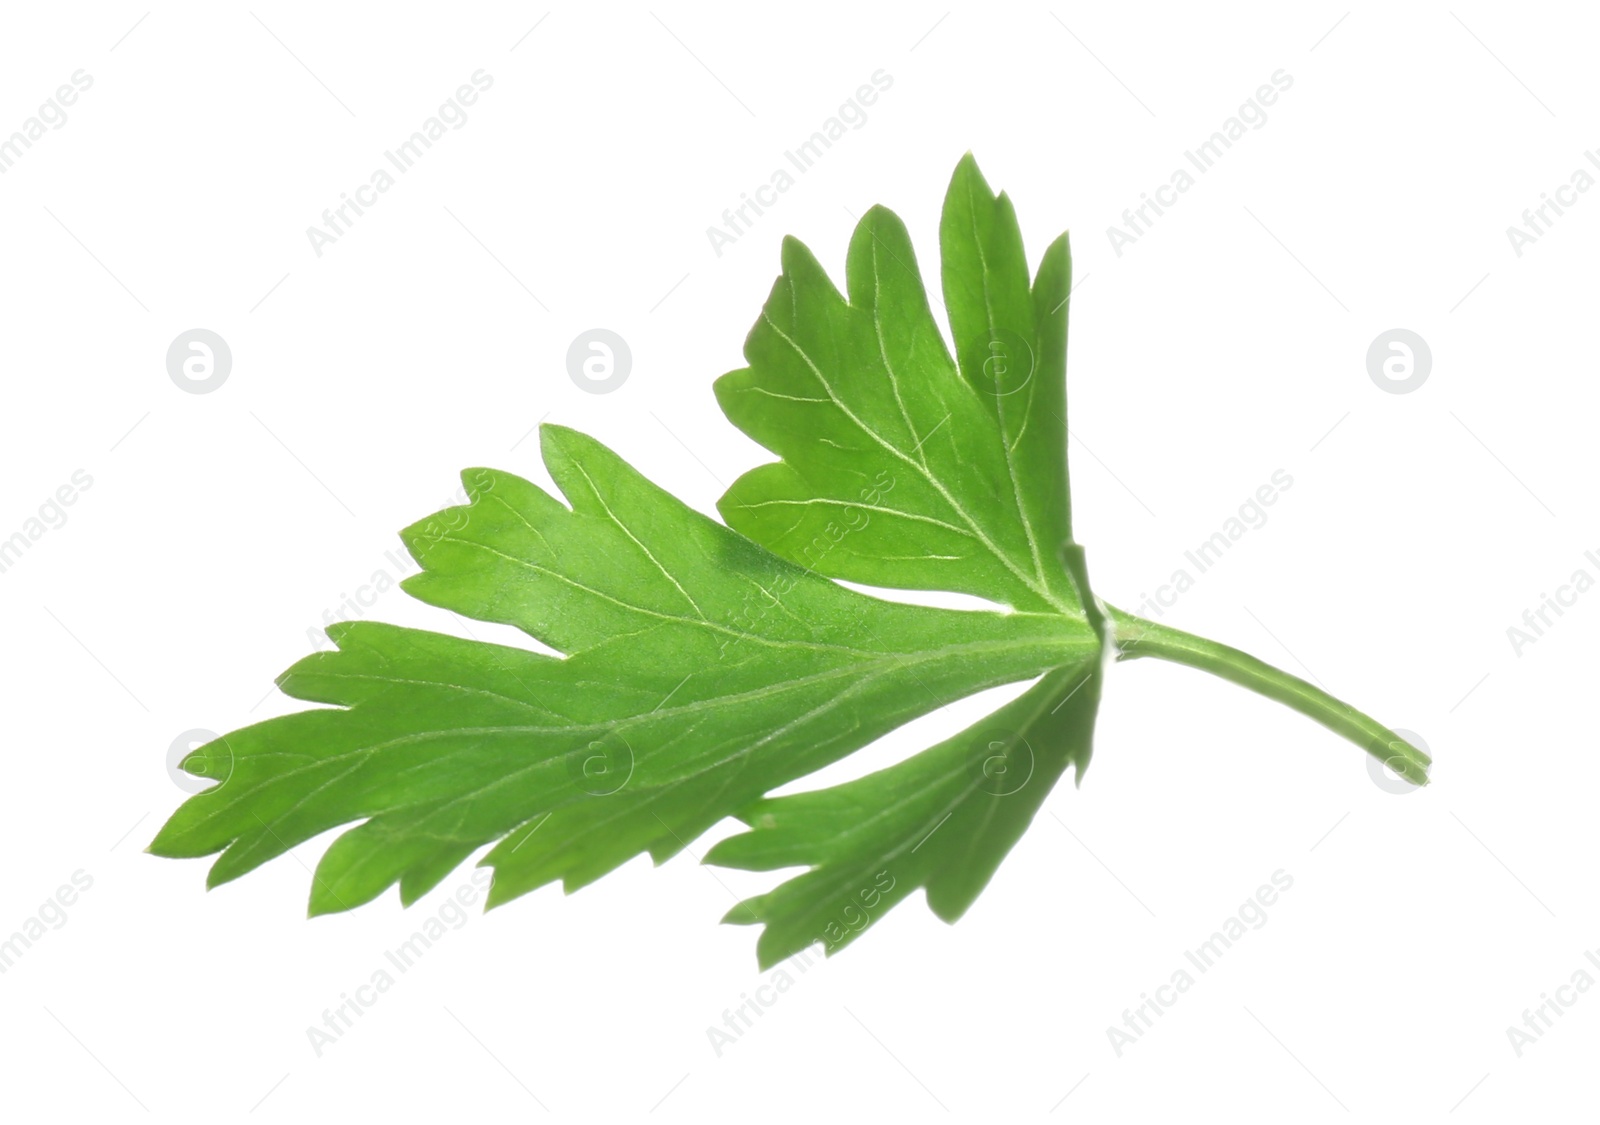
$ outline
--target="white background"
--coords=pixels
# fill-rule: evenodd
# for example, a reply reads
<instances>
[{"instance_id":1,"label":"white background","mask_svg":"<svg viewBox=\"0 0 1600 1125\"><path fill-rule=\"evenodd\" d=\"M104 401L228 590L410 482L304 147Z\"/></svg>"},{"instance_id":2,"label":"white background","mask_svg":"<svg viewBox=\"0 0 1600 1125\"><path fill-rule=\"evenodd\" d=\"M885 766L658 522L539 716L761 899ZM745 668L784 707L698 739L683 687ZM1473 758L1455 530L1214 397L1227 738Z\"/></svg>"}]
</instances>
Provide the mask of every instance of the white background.
<instances>
[{"instance_id":1,"label":"white background","mask_svg":"<svg viewBox=\"0 0 1600 1125\"><path fill-rule=\"evenodd\" d=\"M261 5L13 5L0 28L0 135L16 129L79 68L94 84L0 179L4 398L0 539L19 529L80 468L94 483L0 580L7 732L0 820L0 938L22 924L80 868L94 884L0 979L0 1098L8 1118L112 1121L541 1119L982 1120L1501 1121L1592 1112L1600 995L1587 993L1518 1058L1505 1033L1600 948L1592 707L1600 594L1587 594L1520 656L1505 631L1600 549L1593 503L1596 191L1516 256L1505 231L1600 149L1591 18L1577 5L1209 5L625 7ZM931 274L944 184L966 149L1016 202L1031 254L1070 227L1077 262L1070 363L1076 524L1101 595L1132 609L1279 468L1295 485L1163 620L1255 651L1423 739L1438 759L1433 787L1401 796L1375 782L1361 753L1298 715L1193 671L1144 661L1113 670L1085 785L1060 789L966 919L947 928L914 896L841 956L810 970L719 1058L705 1030L758 987L753 930L716 924L729 904L775 877L699 867L709 837L658 871L643 858L568 899L552 886L451 932L319 1058L306 1033L471 875L466 866L407 914L392 897L348 915L304 920L308 873L325 840L207 895L204 862L156 860L140 850L182 797L164 763L180 731L230 729L295 706L269 688L320 622L398 551L395 530L447 503L463 467L489 464L545 481L531 429L544 417L590 431L701 511L764 454L720 418L709 383L734 366L791 232L839 272L853 216L880 201L903 215ZM494 86L348 234L316 256L305 232L480 67ZM894 85L746 236L717 256L705 232L880 68ZM1280 68L1294 86L1154 228L1118 256L1105 233ZM1136 1044L1116 1055L1106 1034L1280 867L1294 888ZM1375 387L1364 358L1375 335L1398 326L1421 333L1434 354L1427 384L1402 396ZM626 337L634 366L621 390L594 396L567 377L568 343L597 325ZM217 392L186 394L167 375L168 343L196 326L226 338L234 366ZM991 698L924 719L828 775L839 778L922 748L984 711ZM366 614L456 632L458 622L389 591Z\"/></svg>"}]
</instances>

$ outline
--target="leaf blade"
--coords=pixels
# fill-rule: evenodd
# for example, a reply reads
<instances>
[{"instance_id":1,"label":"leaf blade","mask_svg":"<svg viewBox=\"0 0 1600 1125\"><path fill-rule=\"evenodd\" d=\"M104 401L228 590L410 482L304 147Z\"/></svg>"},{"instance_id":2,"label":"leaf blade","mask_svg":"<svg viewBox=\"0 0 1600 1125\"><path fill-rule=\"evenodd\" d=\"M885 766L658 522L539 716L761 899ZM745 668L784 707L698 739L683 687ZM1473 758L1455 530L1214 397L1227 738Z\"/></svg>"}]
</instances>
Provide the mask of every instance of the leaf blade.
<instances>
[{"instance_id":1,"label":"leaf blade","mask_svg":"<svg viewBox=\"0 0 1600 1125\"><path fill-rule=\"evenodd\" d=\"M971 906L1027 827L1064 770L1088 761L1103 672L1097 659L1084 664L1054 669L1021 696L958 734L895 765L833 788L762 800L742 815L751 830L718 842L704 862L756 871L806 865L810 869L764 894L739 903L725 921L765 926L757 946L763 970L819 942L829 956L851 943L916 888L924 889L930 909L945 922L954 922Z\"/></svg>"},{"instance_id":2,"label":"leaf blade","mask_svg":"<svg viewBox=\"0 0 1600 1125\"><path fill-rule=\"evenodd\" d=\"M593 439L550 426L541 437L549 468L571 507L511 474L468 473L469 503L408 528L404 538L424 569L406 583L410 592L444 608L517 626L566 652L559 657L368 621L330 628L337 649L305 657L280 679L286 694L330 707L269 719L199 749L193 761L224 781L180 806L151 846L158 855L218 855L208 882L227 883L327 829L361 821L336 839L317 867L310 907L314 914L350 909L400 882L404 899L423 893L481 845L506 838L541 815L573 829L611 821L585 851L557 832L535 834L489 856L505 880L495 902L532 888L543 876L585 882L644 850L660 858L774 787L835 760L914 716L991 684L1031 677L1058 660L1080 658L1097 644L1090 631L1065 619L899 605L850 591L767 552L660 491Z\"/></svg>"}]
</instances>

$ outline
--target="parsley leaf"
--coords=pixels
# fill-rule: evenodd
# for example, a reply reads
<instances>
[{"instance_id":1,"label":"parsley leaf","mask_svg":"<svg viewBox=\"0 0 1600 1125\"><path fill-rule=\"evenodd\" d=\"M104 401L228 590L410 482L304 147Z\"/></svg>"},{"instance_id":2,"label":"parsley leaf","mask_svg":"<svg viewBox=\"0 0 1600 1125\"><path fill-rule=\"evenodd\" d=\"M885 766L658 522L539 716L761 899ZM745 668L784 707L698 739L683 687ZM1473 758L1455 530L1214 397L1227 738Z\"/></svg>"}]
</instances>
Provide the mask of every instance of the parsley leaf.
<instances>
[{"instance_id":1,"label":"parsley leaf","mask_svg":"<svg viewBox=\"0 0 1600 1125\"><path fill-rule=\"evenodd\" d=\"M398 882L406 903L425 893L480 846L519 830L488 857L496 869L492 904L559 877L575 888L645 850L660 861L769 790L835 761L912 718L981 689L1098 659L1099 639L1080 621L1055 615L946 610L888 602L851 590L771 554L653 486L596 440L549 424L541 433L544 461L571 509L524 479L484 469L464 473L470 501L405 530L403 538L424 569L404 582L413 596L473 618L511 624L568 655L564 658L377 623L344 623L328 630L339 649L305 657L278 680L290 697L337 706L269 719L199 747L184 768L222 783L186 801L161 831L151 850L169 856L219 855L209 885L227 882L325 830L365 818L333 843L316 868L311 913L353 908Z\"/></svg>"},{"instance_id":2,"label":"parsley leaf","mask_svg":"<svg viewBox=\"0 0 1600 1125\"><path fill-rule=\"evenodd\" d=\"M758 943L758 960L765 969L821 940L828 955L855 939L891 906L920 886L925 888L928 905L940 919L953 923L971 905L1034 816L1060 775L1091 739L1099 698L1101 671L1097 664L1052 670L1024 694L960 734L887 769L829 789L764 800L740 814L756 830L725 839L709 852L705 862L757 871L804 865L813 868L766 894L737 904L724 921L766 925Z\"/></svg>"},{"instance_id":3,"label":"parsley leaf","mask_svg":"<svg viewBox=\"0 0 1600 1125\"><path fill-rule=\"evenodd\" d=\"M826 574L877 586L959 591L1024 609L1082 615L1081 603L1056 555L1071 538L1067 482L1064 372L1070 261L1064 234L1049 247L1031 288L1014 210L1006 196L994 197L969 154L958 167L945 202L941 233L944 290L956 347L954 360L935 324L906 228L889 210L875 206L859 223L847 254L848 304L803 245L791 238L783 243L783 271L745 345L750 367L728 374L715 384L719 403L734 424L784 459L741 476L718 504L728 524L768 547ZM864 531L820 552L828 524L862 511L872 516Z\"/></svg>"},{"instance_id":4,"label":"parsley leaf","mask_svg":"<svg viewBox=\"0 0 1600 1125\"><path fill-rule=\"evenodd\" d=\"M1086 769L1106 660L1153 656L1207 670L1306 713L1422 784L1427 755L1321 690L1233 649L1105 606L1091 592L1082 550L1072 541L1066 447L1065 357L1071 264L1065 235L1050 245L1031 281L1012 204L990 190L969 154L955 169L940 224L941 280L954 350L936 325L906 229L890 211L873 207L852 236L842 296L803 244L785 239L782 271L744 348L748 365L715 383L725 414L780 459L743 475L718 503L725 525L687 508L590 437L555 425L541 427L542 456L561 498L509 473L477 468L463 474L468 499L401 532L422 570L402 583L413 596L466 617L515 626L559 655L368 621L329 627L336 649L303 658L277 681L290 697L325 706L259 722L200 746L182 765L217 782L174 812L148 850L171 858L215 855L207 885L226 883L324 831L346 826L317 864L309 913L352 909L394 886L409 905L486 844L492 907L559 879L570 892L643 853L661 863L728 816L749 826L711 849L706 861L754 870L809 869L730 911L727 921L764 924L757 955L768 966L818 941L834 953L918 887L937 916L952 921L971 905L1067 768ZM1019 697L957 735L876 773L827 789L774 798L766 794L837 761L918 716L991 686L1035 680ZM885 600L835 582L967 593L996 604L992 610L940 609Z\"/></svg>"}]
</instances>

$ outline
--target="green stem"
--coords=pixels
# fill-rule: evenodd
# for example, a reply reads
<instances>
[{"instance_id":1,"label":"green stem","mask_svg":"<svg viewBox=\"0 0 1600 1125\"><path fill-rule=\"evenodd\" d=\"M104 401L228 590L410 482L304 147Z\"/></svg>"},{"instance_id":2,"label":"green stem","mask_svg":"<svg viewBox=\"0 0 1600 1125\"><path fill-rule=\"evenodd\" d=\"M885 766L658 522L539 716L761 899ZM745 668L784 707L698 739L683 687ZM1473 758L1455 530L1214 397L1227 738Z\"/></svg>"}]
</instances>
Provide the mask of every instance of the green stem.
<instances>
[{"instance_id":1,"label":"green stem","mask_svg":"<svg viewBox=\"0 0 1600 1125\"><path fill-rule=\"evenodd\" d=\"M1311 718L1370 753L1402 777L1418 785L1426 784L1430 757L1381 724L1311 684L1226 645L1143 619L1108 606L1115 625L1118 660L1151 656L1203 670L1282 703Z\"/></svg>"}]
</instances>

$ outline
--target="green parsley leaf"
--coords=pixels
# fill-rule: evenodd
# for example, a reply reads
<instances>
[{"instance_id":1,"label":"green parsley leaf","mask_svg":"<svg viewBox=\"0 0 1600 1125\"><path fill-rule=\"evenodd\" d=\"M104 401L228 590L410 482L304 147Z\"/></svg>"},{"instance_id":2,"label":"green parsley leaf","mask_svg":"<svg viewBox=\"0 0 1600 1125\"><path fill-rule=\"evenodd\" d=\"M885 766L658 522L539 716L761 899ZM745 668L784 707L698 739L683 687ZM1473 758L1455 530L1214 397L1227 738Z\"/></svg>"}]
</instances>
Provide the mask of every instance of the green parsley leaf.
<instances>
[{"instance_id":1,"label":"green parsley leaf","mask_svg":"<svg viewBox=\"0 0 1600 1125\"><path fill-rule=\"evenodd\" d=\"M1031 288L1019 230L1009 199L992 194L970 155L960 163L947 195L941 227L944 290L956 347L953 359L933 318L906 228L889 210L874 206L858 224L847 257L848 304L803 245L791 238L783 243L783 268L744 350L751 366L721 377L715 387L721 408L735 425L784 459L741 476L718 504L728 524L773 550L825 574L882 587L959 591L1029 610L1082 616L1081 602L1056 554L1071 538L1067 482L1064 373L1070 262L1065 235L1050 245ZM832 544L827 528L869 515L865 528Z\"/></svg>"},{"instance_id":2,"label":"green parsley leaf","mask_svg":"<svg viewBox=\"0 0 1600 1125\"><path fill-rule=\"evenodd\" d=\"M922 886L929 906L939 918L952 923L971 905L1026 828L1061 774L1092 737L1102 674L1097 664L1052 670L1024 694L960 734L887 769L829 789L764 800L740 814L756 830L725 839L708 853L706 862L756 871L808 865L812 870L734 908L724 921L765 924L757 954L764 969L820 941L829 955L848 944L895 903Z\"/></svg>"},{"instance_id":3,"label":"green parsley leaf","mask_svg":"<svg viewBox=\"0 0 1600 1125\"><path fill-rule=\"evenodd\" d=\"M350 825L323 854L312 881L311 914L351 909L395 886L409 905L486 844L493 906L559 879L570 892L643 853L661 863L728 816L749 826L711 849L706 861L753 870L809 869L730 911L727 921L764 924L757 954L768 966L819 941L832 954L919 887L936 915L951 922L971 905L1065 771L1086 769L1106 660L1153 656L1207 670L1301 711L1423 784L1429 759L1380 724L1311 685L1228 647L1104 606L1092 593L1082 550L1072 540L1066 450L1065 358L1071 263L1065 235L1050 245L1031 280L1012 204L990 190L969 154L955 170L941 220L942 285L953 350L937 327L904 225L888 210L872 208L851 238L843 296L800 242L785 240L782 273L745 345L746 366L715 384L727 417L780 458L741 477L718 504L726 525L692 511L591 438L555 425L541 427L542 455L561 499L512 474L477 468L463 474L468 500L401 532L422 570L402 584L414 597L473 619L515 626L559 655L366 621L329 627L336 649L303 658L277 681L291 698L329 705L255 723L198 748L183 768L218 782L175 811L148 850L171 858L216 855L207 885L226 883L326 830ZM1019 697L957 735L876 773L820 791L768 797L927 712L989 687L1035 680ZM996 604L992 610L939 609L877 598L837 583L966 593Z\"/></svg>"},{"instance_id":4,"label":"green parsley leaf","mask_svg":"<svg viewBox=\"0 0 1600 1125\"><path fill-rule=\"evenodd\" d=\"M545 462L571 509L520 477L480 469L463 474L471 502L406 529L402 538L424 569L403 585L422 600L483 621L511 624L568 655L564 658L377 623L344 623L328 630L339 650L308 655L279 678L286 695L337 706L269 719L197 748L184 768L222 782L183 804L150 847L167 856L219 855L209 885L224 884L325 830L365 818L331 845L316 870L310 912L325 914L369 901L397 882L407 903L426 892L480 846L521 829L491 854L494 904L560 877L573 889L646 850L659 861L774 788L827 765L909 720L980 689L1098 660L1099 638L1080 621L1055 615L946 610L887 602L851 590L771 554L653 486L597 441L548 424L541 433Z\"/></svg>"}]
</instances>

